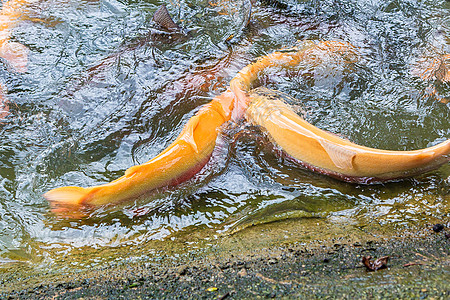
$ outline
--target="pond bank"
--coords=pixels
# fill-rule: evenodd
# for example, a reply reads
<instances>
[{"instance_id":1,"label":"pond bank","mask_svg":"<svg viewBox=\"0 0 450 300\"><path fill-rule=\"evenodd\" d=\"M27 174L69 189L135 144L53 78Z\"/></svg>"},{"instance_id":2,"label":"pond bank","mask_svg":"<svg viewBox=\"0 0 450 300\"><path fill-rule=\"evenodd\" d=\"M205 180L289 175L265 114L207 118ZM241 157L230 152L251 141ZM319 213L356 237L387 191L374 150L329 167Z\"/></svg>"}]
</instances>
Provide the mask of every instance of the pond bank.
<instances>
[{"instance_id":1,"label":"pond bank","mask_svg":"<svg viewBox=\"0 0 450 300\"><path fill-rule=\"evenodd\" d=\"M332 224L318 218L288 220L248 227L233 234L219 238L197 249L185 250L181 248L182 242L158 242L156 253L136 260L131 259L78 270L63 271L53 268L51 272L44 272L19 265L0 268L0 298L11 299L43 298L48 299L89 299L190 298L206 298L211 299L303 297L322 298L326 296L333 298L382 298L386 297L440 299L450 296L450 253L449 224L445 224L446 229L437 233L432 230L432 223L414 229L400 230L387 230L386 226L373 226L369 228L358 228L344 224ZM371 272L367 271L361 262L363 256L381 257L390 256L387 269ZM110 255L102 250L99 255ZM111 255L119 255L113 249Z\"/></svg>"}]
</instances>

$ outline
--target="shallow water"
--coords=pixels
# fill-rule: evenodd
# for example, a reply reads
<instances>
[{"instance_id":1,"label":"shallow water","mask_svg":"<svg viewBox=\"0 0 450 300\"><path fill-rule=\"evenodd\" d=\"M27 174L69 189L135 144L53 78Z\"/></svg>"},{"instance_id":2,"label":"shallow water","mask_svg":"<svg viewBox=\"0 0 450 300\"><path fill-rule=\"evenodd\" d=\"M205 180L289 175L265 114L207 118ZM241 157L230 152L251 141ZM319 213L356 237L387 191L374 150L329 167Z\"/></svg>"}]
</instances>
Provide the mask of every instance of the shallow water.
<instances>
[{"instance_id":1,"label":"shallow water","mask_svg":"<svg viewBox=\"0 0 450 300\"><path fill-rule=\"evenodd\" d=\"M256 58L280 48L293 46L300 40L339 40L351 43L359 49L362 59L351 65L328 62L315 67L290 70L272 70L260 82L296 97L308 120L319 127L344 136L357 143L373 147L399 150L416 149L433 145L450 137L450 105L439 101L450 97L450 85L426 80L411 75L420 58L450 53L450 1L283 1L256 2L248 29L243 27L244 17L221 0L213 7L206 1L171 1L166 4L175 21L189 33L187 37L172 36L171 40L155 31L151 18L160 2L110 1L51 1L33 4L30 20L25 20L13 31L14 39L30 48L29 72L21 75L10 72L5 65L1 68L2 79L7 87L12 113L1 126L0 157L0 262L29 261L47 265L55 257L86 248L119 247L136 249L155 240L189 238L190 234L204 230L206 234L191 240L213 239L252 224L287 218L315 217L362 227L372 223L397 225L405 227L434 222L447 222L450 214L450 168L448 164L433 172L396 183L368 186L343 183L302 169L277 157L270 143L259 130L244 123L226 125L212 160L195 178L174 189L163 190L117 207L106 207L94 211L90 217L80 220L59 220L52 215L42 194L52 188L67 185L91 186L108 182L122 175L128 167L149 160L174 140L187 120L204 104L223 91L238 71ZM438 91L434 95L424 92L433 86ZM94 257L83 257L96 262Z\"/></svg>"}]
</instances>

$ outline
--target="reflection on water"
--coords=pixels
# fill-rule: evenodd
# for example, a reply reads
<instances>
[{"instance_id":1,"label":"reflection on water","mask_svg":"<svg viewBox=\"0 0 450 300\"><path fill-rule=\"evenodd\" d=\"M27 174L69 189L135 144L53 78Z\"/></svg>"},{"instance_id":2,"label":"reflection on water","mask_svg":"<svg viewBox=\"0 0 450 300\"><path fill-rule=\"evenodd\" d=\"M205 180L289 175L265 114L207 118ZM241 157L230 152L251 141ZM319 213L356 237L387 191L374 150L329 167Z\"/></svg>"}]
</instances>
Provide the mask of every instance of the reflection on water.
<instances>
[{"instance_id":1,"label":"reflection on water","mask_svg":"<svg viewBox=\"0 0 450 300\"><path fill-rule=\"evenodd\" d=\"M190 34L187 38L168 41L152 38L154 30L151 18L160 2L99 1L42 1L32 5L32 18L23 20L13 32L13 39L31 48L29 70L26 74L12 74L4 65L1 69L2 81L8 88L11 114L1 127L0 156L0 263L15 260L39 261L57 254L75 253L81 247L130 247L184 232L191 233L206 229L213 234L209 238L254 224L288 218L314 217L363 226L372 223L406 226L444 220L449 216L450 165L446 165L435 172L397 183L369 186L347 184L301 169L277 156L276 151L259 130L246 124L230 124L223 129L222 140L211 161L201 173L176 189L158 191L117 208L106 207L92 212L91 218L76 221L55 219L41 195L49 189L66 185L88 186L101 184L119 177L131 165L146 162L173 141L186 121L205 103L225 89L230 79L244 66L259 56L304 39L346 41L358 48L361 55L360 61L344 68L342 64L327 62L316 67L297 70L275 70L260 80L263 84L283 91L297 98L309 121L320 127L371 147L402 150L430 146L450 137L450 106L435 99L450 97L449 85L441 82L425 81L413 75L414 64L423 57L436 57L450 52L450 3L446 1L314 1L274 0L255 2L249 27L245 27L246 15L227 6L231 2L243 7L247 2L229 1L170 1L166 4L175 22ZM436 86L436 95L424 92L429 85Z\"/></svg>"}]
</instances>

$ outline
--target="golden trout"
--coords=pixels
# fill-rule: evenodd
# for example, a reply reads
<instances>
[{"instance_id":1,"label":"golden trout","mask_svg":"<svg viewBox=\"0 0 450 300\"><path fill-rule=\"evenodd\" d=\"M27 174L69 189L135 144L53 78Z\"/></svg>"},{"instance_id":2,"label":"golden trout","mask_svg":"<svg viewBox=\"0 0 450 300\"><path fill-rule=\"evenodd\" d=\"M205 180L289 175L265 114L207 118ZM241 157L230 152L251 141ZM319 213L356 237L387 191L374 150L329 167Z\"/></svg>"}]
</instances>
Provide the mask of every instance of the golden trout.
<instances>
[{"instance_id":1,"label":"golden trout","mask_svg":"<svg viewBox=\"0 0 450 300\"><path fill-rule=\"evenodd\" d=\"M266 89L257 88L250 95L250 104L246 111L246 117L251 123L261 126L273 141L282 148L284 152L299 163L310 169L348 182L367 183L377 183L412 176L437 168L450 160L450 140L441 143L429 148L411 151L394 151L382 150L361 146L316 127L304 120L293 111L289 105L273 96L274 93Z\"/></svg>"},{"instance_id":2,"label":"golden trout","mask_svg":"<svg viewBox=\"0 0 450 300\"><path fill-rule=\"evenodd\" d=\"M429 86L425 89L425 93L424 97L430 97L430 96L443 103L448 103L450 98L441 96L436 87L436 81L440 82L445 84L450 82L450 54L446 54L441 56L435 57L427 57L418 62L411 71L412 75L418 76L424 80L429 82Z\"/></svg>"},{"instance_id":3,"label":"golden trout","mask_svg":"<svg viewBox=\"0 0 450 300\"><path fill-rule=\"evenodd\" d=\"M242 69L230 83L230 87L236 96L233 118L239 119L244 113L249 121L263 127L274 141L291 157L313 170L351 182L373 183L396 179L414 175L436 168L449 161L450 149L450 140L426 149L411 151L394 151L380 150L357 145L328 132L322 130L308 123L297 115L288 105L279 100L269 100L266 96L255 93L249 94L253 83L265 69L276 66L283 67L291 67L302 63L310 66L314 66L320 63L324 53L333 53L341 55L345 61L350 63L359 60L355 49L351 44L332 41L327 41L316 43L307 40L299 47L275 52L262 57L255 62Z\"/></svg>"},{"instance_id":4,"label":"golden trout","mask_svg":"<svg viewBox=\"0 0 450 300\"><path fill-rule=\"evenodd\" d=\"M231 119L232 115L236 118L241 117L249 101L247 94L241 89L250 89L251 81L257 78L257 71L263 70L273 57L278 58L276 53L259 60L255 68L250 65L243 69L231 82L231 88L234 92L228 91L215 98L188 121L178 138L161 153L147 163L129 168L123 176L107 184L85 188L72 186L56 188L44 194L45 198L50 202L53 212L67 216L79 216L79 209L83 207L96 206L120 202L137 197L145 193L161 187L174 185L188 179L202 168L207 162L215 146L218 130L221 125ZM335 42L321 43L318 48L313 42L309 42L301 49L306 50L314 48L329 51L330 47L337 51L343 47L347 48L347 44ZM304 53L293 51L296 56L296 63L308 56Z\"/></svg>"},{"instance_id":5,"label":"golden trout","mask_svg":"<svg viewBox=\"0 0 450 300\"><path fill-rule=\"evenodd\" d=\"M50 202L53 212L63 214L67 216L83 207L96 206L113 203L119 203L125 200L135 198L145 193L161 187L176 185L190 178L202 168L208 161L214 149L220 126L230 119L233 106L233 94L228 91L216 97L211 102L200 109L198 113L191 118L175 141L156 157L146 163L132 167L126 170L125 175L107 184L85 188L73 186L56 188L44 194L45 198Z\"/></svg>"}]
</instances>

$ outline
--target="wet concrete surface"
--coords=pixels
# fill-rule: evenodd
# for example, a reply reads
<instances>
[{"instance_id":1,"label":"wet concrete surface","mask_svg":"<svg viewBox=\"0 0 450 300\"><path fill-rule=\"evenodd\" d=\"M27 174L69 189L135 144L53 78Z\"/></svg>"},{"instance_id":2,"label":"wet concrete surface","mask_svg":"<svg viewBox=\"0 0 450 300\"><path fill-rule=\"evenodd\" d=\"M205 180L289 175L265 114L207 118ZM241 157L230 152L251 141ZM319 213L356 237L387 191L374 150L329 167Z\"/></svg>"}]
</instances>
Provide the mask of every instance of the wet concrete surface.
<instances>
[{"instance_id":1,"label":"wet concrete surface","mask_svg":"<svg viewBox=\"0 0 450 300\"><path fill-rule=\"evenodd\" d=\"M450 297L450 224L446 223L440 232L433 231L433 224L426 224L413 228L402 229L385 226L374 226L361 228L346 224L337 224L321 219L307 219L287 220L247 227L203 244L197 243L195 247L190 247L181 238L156 242L151 245L141 245L141 253L150 253L145 257L132 260L132 251L129 255L130 259L113 260L90 268L57 268L65 262L96 256L123 257L129 249L99 249L85 253L81 252L54 262L51 269L24 264L4 265L0 270L0 299L185 299L189 298L222 299L288 298L336 298L353 299L357 297L365 299L398 298L405 299L445 299ZM378 257L389 256L387 268L371 272L361 263L364 256ZM188 238L196 241L195 233Z\"/></svg>"}]
</instances>

